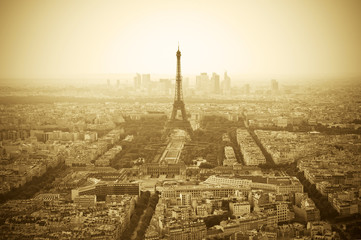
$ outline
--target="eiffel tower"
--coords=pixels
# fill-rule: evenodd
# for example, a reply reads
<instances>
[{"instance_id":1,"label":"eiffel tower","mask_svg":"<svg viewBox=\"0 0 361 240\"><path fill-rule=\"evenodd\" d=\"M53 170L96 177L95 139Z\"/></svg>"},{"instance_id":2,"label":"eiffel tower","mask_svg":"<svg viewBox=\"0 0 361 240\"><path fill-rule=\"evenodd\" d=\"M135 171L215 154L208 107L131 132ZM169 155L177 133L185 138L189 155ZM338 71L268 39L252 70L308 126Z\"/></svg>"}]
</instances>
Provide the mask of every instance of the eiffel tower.
<instances>
[{"instance_id":1,"label":"eiffel tower","mask_svg":"<svg viewBox=\"0 0 361 240\"><path fill-rule=\"evenodd\" d=\"M176 54L177 58L177 72L176 77L175 94L172 112L171 117L167 124L167 127L166 127L168 131L174 129L180 129L185 130L190 134L192 133L192 129L189 121L188 121L184 103L183 98L182 86L181 65L180 61L181 55L181 53L179 49L179 44L178 46L178 50ZM181 119L177 119L177 114L179 110L181 113Z\"/></svg>"}]
</instances>

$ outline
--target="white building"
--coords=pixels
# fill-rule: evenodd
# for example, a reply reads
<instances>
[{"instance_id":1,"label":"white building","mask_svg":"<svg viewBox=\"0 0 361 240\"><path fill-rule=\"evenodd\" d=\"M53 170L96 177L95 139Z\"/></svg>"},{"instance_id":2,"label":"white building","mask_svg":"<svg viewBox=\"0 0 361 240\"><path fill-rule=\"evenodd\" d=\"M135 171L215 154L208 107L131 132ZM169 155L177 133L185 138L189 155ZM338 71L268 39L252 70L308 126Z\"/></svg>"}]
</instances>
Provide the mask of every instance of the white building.
<instances>
[{"instance_id":1,"label":"white building","mask_svg":"<svg viewBox=\"0 0 361 240\"><path fill-rule=\"evenodd\" d=\"M230 210L234 216L239 217L237 216L241 216L245 214L250 213L250 206L249 202L235 202L237 203L232 202L228 204L230 205L229 206Z\"/></svg>"}]
</instances>

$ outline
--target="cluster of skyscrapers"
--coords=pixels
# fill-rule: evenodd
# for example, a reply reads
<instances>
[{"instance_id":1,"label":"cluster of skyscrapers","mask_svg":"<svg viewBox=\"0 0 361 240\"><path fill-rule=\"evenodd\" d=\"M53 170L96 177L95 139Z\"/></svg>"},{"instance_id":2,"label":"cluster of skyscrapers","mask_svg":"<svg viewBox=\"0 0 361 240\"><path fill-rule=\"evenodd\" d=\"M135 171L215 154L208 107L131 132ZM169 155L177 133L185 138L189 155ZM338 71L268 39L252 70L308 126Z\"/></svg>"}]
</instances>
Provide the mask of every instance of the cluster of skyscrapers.
<instances>
[{"instance_id":1,"label":"cluster of skyscrapers","mask_svg":"<svg viewBox=\"0 0 361 240\"><path fill-rule=\"evenodd\" d=\"M172 83L171 79L163 78L158 81L151 81L151 75L149 74L141 74L137 73L135 77L133 79L133 88L138 92L144 92L148 94L155 93L153 94L164 95L168 95L172 93L172 89L174 88L174 84L173 86Z\"/></svg>"},{"instance_id":2,"label":"cluster of skyscrapers","mask_svg":"<svg viewBox=\"0 0 361 240\"><path fill-rule=\"evenodd\" d=\"M182 80L184 93L189 95L189 93L198 95L209 94L230 94L231 90L231 80L225 71L223 79L221 82L221 77L216 73L212 73L211 77L206 73L201 73L195 77L195 82L194 87L190 87L190 78L185 76ZM173 79L162 78L157 81L151 81L151 74L141 74L137 73L133 79L133 86L136 91L142 91L148 93L166 94L165 95L171 94L174 89Z\"/></svg>"},{"instance_id":3,"label":"cluster of skyscrapers","mask_svg":"<svg viewBox=\"0 0 361 240\"><path fill-rule=\"evenodd\" d=\"M222 93L224 94L228 94L230 93L231 85L231 80L229 76L228 77L227 72L224 72L224 77L222 82L220 82L220 77L217 73L212 73L212 75L210 79L207 73L201 73L200 75L196 76L196 85L195 90L198 92L206 94L218 94Z\"/></svg>"}]
</instances>

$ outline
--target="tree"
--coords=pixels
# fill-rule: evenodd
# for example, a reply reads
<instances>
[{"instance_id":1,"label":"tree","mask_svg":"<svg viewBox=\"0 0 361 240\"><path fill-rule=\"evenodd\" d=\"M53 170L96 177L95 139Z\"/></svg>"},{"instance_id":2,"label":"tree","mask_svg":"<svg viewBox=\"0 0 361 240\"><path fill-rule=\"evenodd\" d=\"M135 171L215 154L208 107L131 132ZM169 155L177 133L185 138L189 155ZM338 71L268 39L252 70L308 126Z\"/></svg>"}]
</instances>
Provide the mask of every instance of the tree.
<instances>
[{"instance_id":1,"label":"tree","mask_svg":"<svg viewBox=\"0 0 361 240\"><path fill-rule=\"evenodd\" d=\"M201 163L199 167L199 168L210 169L214 168L216 166L210 163Z\"/></svg>"},{"instance_id":2,"label":"tree","mask_svg":"<svg viewBox=\"0 0 361 240\"><path fill-rule=\"evenodd\" d=\"M214 215L206 217L204 220L205 223L207 228L214 227L212 226L218 225L221 223L219 222L226 220L231 217L231 214L228 212L225 213L221 215Z\"/></svg>"}]
</instances>

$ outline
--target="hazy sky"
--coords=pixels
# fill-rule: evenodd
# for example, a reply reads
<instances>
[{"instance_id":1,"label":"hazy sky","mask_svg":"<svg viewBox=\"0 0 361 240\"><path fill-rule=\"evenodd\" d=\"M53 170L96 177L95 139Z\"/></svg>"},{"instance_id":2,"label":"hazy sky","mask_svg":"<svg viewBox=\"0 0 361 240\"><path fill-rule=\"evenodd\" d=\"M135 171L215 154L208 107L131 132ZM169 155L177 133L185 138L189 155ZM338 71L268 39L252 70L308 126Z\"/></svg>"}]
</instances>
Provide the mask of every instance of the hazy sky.
<instances>
[{"instance_id":1,"label":"hazy sky","mask_svg":"<svg viewBox=\"0 0 361 240\"><path fill-rule=\"evenodd\" d=\"M226 69L230 75L269 76L281 75L290 76L361 76L361 1L333 0L254 0L182 1L164 0L152 1L70 0L0 0L0 77L40 77L101 73L154 73L175 74L177 44L179 40L182 53L182 71L186 74L197 74L201 72L217 72L222 75Z\"/></svg>"}]
</instances>

